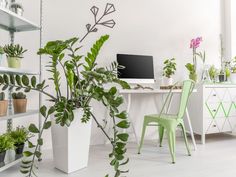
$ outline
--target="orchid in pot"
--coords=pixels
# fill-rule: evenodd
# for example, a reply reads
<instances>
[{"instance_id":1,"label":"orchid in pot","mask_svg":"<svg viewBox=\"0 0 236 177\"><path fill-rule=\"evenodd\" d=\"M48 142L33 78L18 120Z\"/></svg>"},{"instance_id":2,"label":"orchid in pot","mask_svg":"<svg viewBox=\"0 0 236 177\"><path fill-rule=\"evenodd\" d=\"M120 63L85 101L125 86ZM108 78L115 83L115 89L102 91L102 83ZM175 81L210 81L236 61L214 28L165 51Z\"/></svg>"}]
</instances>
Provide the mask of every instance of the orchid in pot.
<instances>
[{"instance_id":1,"label":"orchid in pot","mask_svg":"<svg viewBox=\"0 0 236 177\"><path fill-rule=\"evenodd\" d=\"M26 92L35 91L43 93L51 103L51 106L47 107L45 105L40 108L41 115L45 118L41 130L34 124L30 124L28 129L30 133L38 135L37 143L28 140L28 145L29 149L23 153L25 158L23 159L20 171L28 177L34 176L37 165L37 159L41 159L42 154L40 148L44 142L42 136L44 131L50 128L54 123L63 127L70 127L76 121L88 123L92 118L97 126L103 133L110 143L112 149L109 158L111 159L110 164L114 169L114 176L118 177L128 172L124 167L130 160L125 157L126 151L126 145L129 135L123 131L128 128L129 124L126 111L119 110L119 106L123 104L123 97L118 92L117 85L125 89L130 89L129 85L125 82L117 78L117 69L123 68L113 61L109 66L105 67L98 66L97 59L100 51L109 37L108 35L101 36L92 46L90 50L87 54L81 54L80 50L85 39L90 34L98 31L97 26L113 27L115 24L113 20L103 21L103 17L115 11L114 6L108 3L103 13L102 17L97 17L99 9L94 6L91 8L95 21L94 25L86 24L87 32L82 38L75 37L67 40L57 40L48 42L43 48L39 49L38 54L48 56L49 61L47 66L48 70L51 74L51 77L39 83L35 76L30 77L25 75L0 75L0 85L2 85L4 90L8 89L23 90ZM104 105L105 108L109 110L109 115L111 119L113 133L111 135L107 133L105 127L102 125L97 116L92 110L91 101L96 101ZM52 94L46 90L51 86L55 92ZM53 86L48 84L49 79L53 82ZM113 86L106 87L110 82ZM65 82L61 81L64 77ZM65 92L62 91L65 87ZM79 109L80 114L77 113Z\"/></svg>"},{"instance_id":2,"label":"orchid in pot","mask_svg":"<svg viewBox=\"0 0 236 177\"><path fill-rule=\"evenodd\" d=\"M195 81L196 83L197 79L197 58L200 58L204 64L205 62L205 57L206 59L205 50L202 54L202 52L197 52L197 47L198 49L202 41L202 37L198 37L196 38L191 40L190 45L191 50L192 48L193 62L194 63L188 63L185 65L189 72L189 78Z\"/></svg>"}]
</instances>

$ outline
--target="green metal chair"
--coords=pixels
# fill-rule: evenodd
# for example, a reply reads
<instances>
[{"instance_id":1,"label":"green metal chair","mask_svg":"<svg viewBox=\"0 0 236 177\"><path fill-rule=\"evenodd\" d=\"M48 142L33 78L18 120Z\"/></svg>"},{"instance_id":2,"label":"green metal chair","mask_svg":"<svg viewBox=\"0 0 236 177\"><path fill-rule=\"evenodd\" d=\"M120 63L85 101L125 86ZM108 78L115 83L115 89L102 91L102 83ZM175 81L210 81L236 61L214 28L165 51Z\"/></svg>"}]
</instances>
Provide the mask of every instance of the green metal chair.
<instances>
[{"instance_id":1,"label":"green metal chair","mask_svg":"<svg viewBox=\"0 0 236 177\"><path fill-rule=\"evenodd\" d=\"M167 113L172 99L173 94L171 89L168 94L165 101L160 113L160 114L145 115L144 120L141 139L138 151L139 155L143 144L145 133L147 126L159 126L159 135L160 147L162 146L162 142L165 129L168 136L169 149L171 154L172 159L172 163L175 163L175 155L176 135L176 130L178 126L180 126L183 132L185 143L188 153L189 157L191 155L186 134L186 132L183 119L184 115L187 105L190 94L191 94L194 87L194 82L191 80L187 80L183 82L182 94L181 95L179 110L178 114L174 115L170 114ZM166 113L162 113L165 111Z\"/></svg>"}]
</instances>

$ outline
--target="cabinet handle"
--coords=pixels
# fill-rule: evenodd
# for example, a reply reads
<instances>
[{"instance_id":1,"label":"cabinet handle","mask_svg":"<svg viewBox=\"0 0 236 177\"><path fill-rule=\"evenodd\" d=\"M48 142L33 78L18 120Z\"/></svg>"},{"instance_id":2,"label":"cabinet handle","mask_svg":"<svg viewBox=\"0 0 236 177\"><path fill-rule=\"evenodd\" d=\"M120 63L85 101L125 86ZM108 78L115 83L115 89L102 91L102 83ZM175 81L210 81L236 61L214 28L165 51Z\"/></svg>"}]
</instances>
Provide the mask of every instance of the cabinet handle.
<instances>
[{"instance_id":1,"label":"cabinet handle","mask_svg":"<svg viewBox=\"0 0 236 177\"><path fill-rule=\"evenodd\" d=\"M213 125L213 127L216 127L216 125Z\"/></svg>"},{"instance_id":2,"label":"cabinet handle","mask_svg":"<svg viewBox=\"0 0 236 177\"><path fill-rule=\"evenodd\" d=\"M216 96L216 94L213 94L213 96Z\"/></svg>"}]
</instances>

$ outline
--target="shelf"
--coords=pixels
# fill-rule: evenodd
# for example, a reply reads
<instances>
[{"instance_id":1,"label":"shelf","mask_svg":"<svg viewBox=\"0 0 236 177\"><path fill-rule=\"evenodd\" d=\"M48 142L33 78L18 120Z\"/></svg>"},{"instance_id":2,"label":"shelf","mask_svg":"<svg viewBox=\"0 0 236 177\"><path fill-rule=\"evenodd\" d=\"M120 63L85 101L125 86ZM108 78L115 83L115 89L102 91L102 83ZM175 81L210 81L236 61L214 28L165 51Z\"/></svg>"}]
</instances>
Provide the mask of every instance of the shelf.
<instances>
[{"instance_id":1,"label":"shelf","mask_svg":"<svg viewBox=\"0 0 236 177\"><path fill-rule=\"evenodd\" d=\"M30 71L30 70L21 69L15 68L1 67L0 68L0 74L12 74L25 75L23 74L28 75L39 75L39 73Z\"/></svg>"},{"instance_id":2,"label":"shelf","mask_svg":"<svg viewBox=\"0 0 236 177\"><path fill-rule=\"evenodd\" d=\"M40 112L37 110L29 110L25 113L22 113L9 115L0 117L0 121L3 121L11 119L15 119L23 117L32 115L37 114Z\"/></svg>"},{"instance_id":3,"label":"shelf","mask_svg":"<svg viewBox=\"0 0 236 177\"><path fill-rule=\"evenodd\" d=\"M5 30L15 32L30 31L39 30L40 28L39 26L29 21L23 17L16 14L7 9L3 8L0 7L0 28Z\"/></svg>"},{"instance_id":4,"label":"shelf","mask_svg":"<svg viewBox=\"0 0 236 177\"><path fill-rule=\"evenodd\" d=\"M23 158L22 155L20 156L15 158L15 160L10 162L6 162L2 164L0 162L0 172L1 172L17 164L21 162L22 158Z\"/></svg>"}]
</instances>

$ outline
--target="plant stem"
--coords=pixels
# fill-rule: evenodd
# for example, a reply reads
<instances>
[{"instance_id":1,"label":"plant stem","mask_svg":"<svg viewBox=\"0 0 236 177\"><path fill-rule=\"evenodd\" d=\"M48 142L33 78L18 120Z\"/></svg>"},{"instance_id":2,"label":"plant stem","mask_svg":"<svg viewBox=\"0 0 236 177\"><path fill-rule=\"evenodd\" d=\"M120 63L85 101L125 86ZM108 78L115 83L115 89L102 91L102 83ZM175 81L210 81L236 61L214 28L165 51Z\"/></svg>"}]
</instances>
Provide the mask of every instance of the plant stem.
<instances>
[{"instance_id":1,"label":"plant stem","mask_svg":"<svg viewBox=\"0 0 236 177\"><path fill-rule=\"evenodd\" d=\"M94 115L91 113L91 115L93 119L96 123L98 127L99 128L100 128L105 135L112 145L113 145L113 142L107 133L103 128Z\"/></svg>"}]
</instances>

